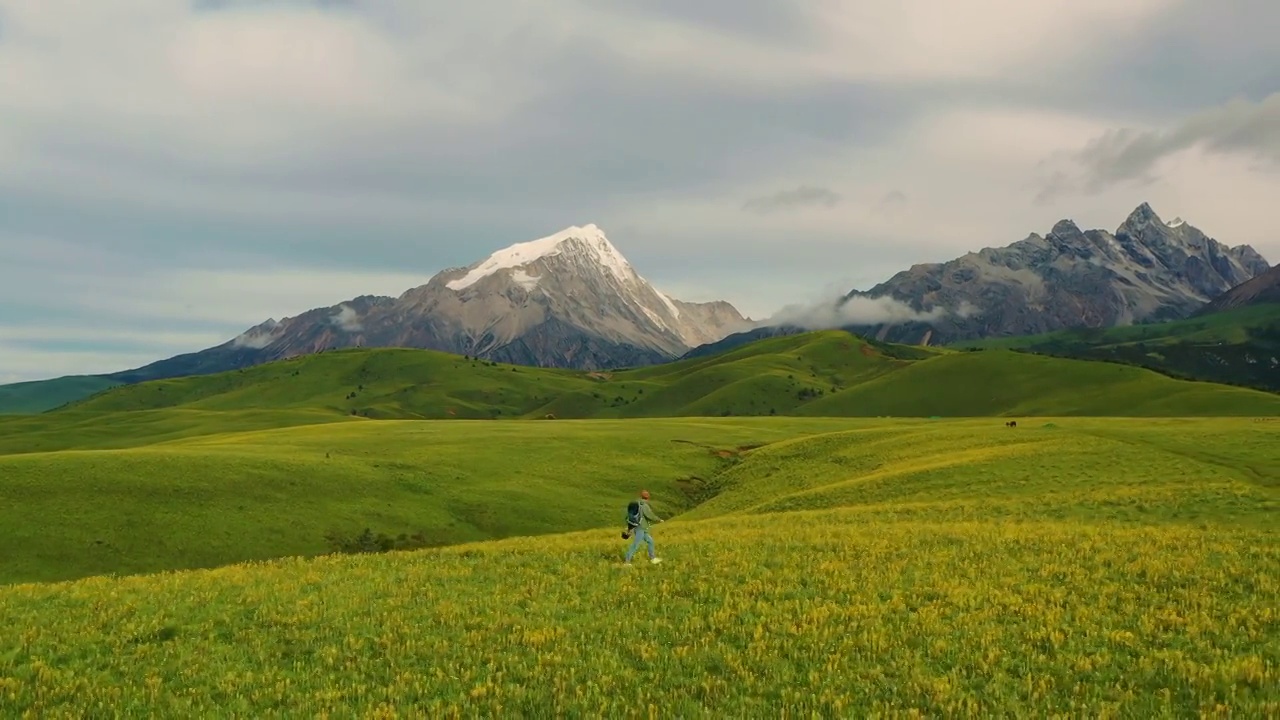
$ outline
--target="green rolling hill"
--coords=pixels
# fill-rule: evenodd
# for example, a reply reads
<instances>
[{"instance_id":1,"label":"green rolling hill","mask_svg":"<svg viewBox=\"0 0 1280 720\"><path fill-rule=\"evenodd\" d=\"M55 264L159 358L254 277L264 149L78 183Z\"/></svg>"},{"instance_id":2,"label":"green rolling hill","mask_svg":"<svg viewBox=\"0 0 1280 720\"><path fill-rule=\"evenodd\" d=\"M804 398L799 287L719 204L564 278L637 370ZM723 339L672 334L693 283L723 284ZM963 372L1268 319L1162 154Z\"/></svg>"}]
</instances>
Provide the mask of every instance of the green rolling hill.
<instances>
[{"instance_id":1,"label":"green rolling hill","mask_svg":"<svg viewBox=\"0 0 1280 720\"><path fill-rule=\"evenodd\" d=\"M1042 335L969 341L954 345L958 349L1014 349L1058 357L1115 362L1148 368L1174 377L1232 384L1280 393L1280 303L1260 303L1169 322L1111 328L1064 331Z\"/></svg>"},{"instance_id":2,"label":"green rolling hill","mask_svg":"<svg viewBox=\"0 0 1280 720\"><path fill-rule=\"evenodd\" d=\"M1280 590L1279 496L1274 424L1247 419L1040 418L1009 429L990 419L690 418L548 422L350 422L268 431L199 436L131 449L0 456L0 522L8 580L52 579L245 563L210 569L0 587L0 689L11 712L35 716L92 716L108 703L122 714L197 717L230 711L253 717L346 715L461 717L469 714L652 717L905 714L954 717L1054 715L1269 717L1280 707L1273 599ZM622 508L641 486L653 490L660 564L620 567ZM363 529L459 546L300 558L329 550L325 534Z\"/></svg>"},{"instance_id":3,"label":"green rolling hill","mask_svg":"<svg viewBox=\"0 0 1280 720\"><path fill-rule=\"evenodd\" d=\"M328 552L336 548L329 538L352 540L365 529L429 546L613 525L629 497L643 484L662 496L664 512L687 510L697 499L701 483L730 461L737 449L810 432L839 429L839 420L799 420L768 426L759 419L707 426L678 420L539 423L345 422L231 433L207 426L159 442L143 433L116 438L115 449L91 449L94 440L59 451L0 454L0 542L10 549L0 570L0 582L64 579L102 573L141 573Z\"/></svg>"},{"instance_id":4,"label":"green rolling hill","mask_svg":"<svg viewBox=\"0 0 1280 720\"><path fill-rule=\"evenodd\" d=\"M123 384L118 381L109 378L94 376L69 376L50 380L26 382L0 385L0 415L11 414L31 414L45 412Z\"/></svg>"},{"instance_id":5,"label":"green rolling hill","mask_svg":"<svg viewBox=\"0 0 1280 720\"><path fill-rule=\"evenodd\" d=\"M308 356L291 359L283 375L281 363L272 363L264 373L257 368L141 384L139 392L115 395L90 407L130 409L168 407L190 401L212 406L265 406L279 400L293 406L317 405L375 417L506 417L523 415L540 408L559 416L648 416L667 413L759 414L762 409L782 413L801 404L784 398L792 383L778 383L778 374L814 378L814 369L837 378L833 386L876 372L873 362L857 363L839 353L810 347L796 359L794 337L806 346L824 332L771 337L763 332L758 340L704 347L685 360L607 375L620 381L607 388L590 387L591 375L578 372L496 364L444 354L403 356L408 350L350 350L322 352L323 362L311 363ZM857 350L895 361L925 360L955 350L996 349L1021 351L1071 359L1103 361L1143 367L1179 379L1209 381L1280 393L1280 305L1260 303L1171 322L1104 329L1084 329L1033 336L966 341L948 349L887 344L854 336ZM122 384L107 377L79 376L0 387L0 414L31 414L73 404ZM662 385L664 400L638 403L621 381ZM366 366L353 369L350 354L359 355ZM525 373L520 378L496 378L498 372ZM715 397L699 388L713 386L722 391ZM265 378L272 378L273 387L253 386ZM338 385L350 387L337 398L332 397ZM761 383L758 396L748 397L755 383ZM690 391L704 403L685 401ZM305 370L306 380L295 381Z\"/></svg>"},{"instance_id":6,"label":"green rolling hill","mask_svg":"<svg viewBox=\"0 0 1280 720\"><path fill-rule=\"evenodd\" d=\"M322 353L231 372L121 386L57 412L69 422L88 413L176 409L196 411L290 411L376 419L607 418L794 415L955 417L1036 415L1151 416L1184 415L1268 415L1280 413L1280 396L1236 387L1175 380L1152 371L1109 363L1043 357L1008 350L962 351L877 345L840 330L765 339L716 356L612 373L592 373L501 365L428 351L394 349L348 350Z\"/></svg>"},{"instance_id":7,"label":"green rolling hill","mask_svg":"<svg viewBox=\"0 0 1280 720\"><path fill-rule=\"evenodd\" d=\"M940 418L976 418L980 434L1004 432L1003 418L1070 417L1279 416L1280 396L1236 387L1175 380L1141 368L996 350L968 352L876 345L839 330L766 339L719 355L610 374L514 367L427 351L386 349L327 352L231 372L121 386L52 413L0 418L0 540L25 550L11 562L9 579L55 579L108 571L141 572L326 551L332 538L352 538L365 528L427 546L585 528L611 523L610 509L642 483L665 493L670 510L689 510L706 497L714 477L749 447L874 423L892 438L902 425Z\"/></svg>"}]
</instances>

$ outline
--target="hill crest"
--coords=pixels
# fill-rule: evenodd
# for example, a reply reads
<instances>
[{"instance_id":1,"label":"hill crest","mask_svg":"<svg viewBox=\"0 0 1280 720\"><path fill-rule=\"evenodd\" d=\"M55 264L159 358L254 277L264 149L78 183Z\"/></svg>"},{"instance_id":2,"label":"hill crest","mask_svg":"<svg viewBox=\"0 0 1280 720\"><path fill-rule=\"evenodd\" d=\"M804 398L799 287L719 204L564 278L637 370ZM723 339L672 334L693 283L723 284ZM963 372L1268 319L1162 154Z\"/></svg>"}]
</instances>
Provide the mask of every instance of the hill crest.
<instances>
[{"instance_id":1,"label":"hill crest","mask_svg":"<svg viewBox=\"0 0 1280 720\"><path fill-rule=\"evenodd\" d=\"M113 389L63 411L69 414L179 408L207 411L302 410L372 418L596 418L789 415L828 416L962 417L1036 415L1235 415L1280 414L1280 396L1228 386L1171 379L1152 371L1118 364L1046 357L1004 350L974 352L881 345L841 331L818 331L765 339L712 356L617 372L598 372L520 367L430 351L402 349L349 349L293 358L239 371L150 382Z\"/></svg>"}]
</instances>

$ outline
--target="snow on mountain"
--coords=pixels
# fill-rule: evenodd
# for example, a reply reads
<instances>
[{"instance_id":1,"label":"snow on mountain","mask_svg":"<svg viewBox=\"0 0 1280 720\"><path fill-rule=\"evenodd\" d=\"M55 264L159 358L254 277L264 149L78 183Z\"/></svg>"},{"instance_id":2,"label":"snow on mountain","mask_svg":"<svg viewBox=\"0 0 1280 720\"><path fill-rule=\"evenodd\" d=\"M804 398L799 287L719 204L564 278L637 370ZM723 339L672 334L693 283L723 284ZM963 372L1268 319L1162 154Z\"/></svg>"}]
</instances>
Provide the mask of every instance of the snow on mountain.
<instances>
[{"instance_id":1,"label":"snow on mountain","mask_svg":"<svg viewBox=\"0 0 1280 720\"><path fill-rule=\"evenodd\" d=\"M397 298L364 296L281 320L268 321L215 348L155 363L133 373L140 379L217 371L331 349L357 346L427 348L518 364L589 369L651 364L676 359L691 348L720 339L754 325L727 302L687 303L669 297L640 276L597 225L571 226L552 235L509 246L468 267L445 270Z\"/></svg>"},{"instance_id":2,"label":"snow on mountain","mask_svg":"<svg viewBox=\"0 0 1280 720\"><path fill-rule=\"evenodd\" d=\"M563 306L574 304L566 295L597 298L610 312L587 322L607 337L677 354L741 327L743 319L735 313L725 315L722 308L708 315L692 305L682 310L684 304L663 293L642 277L596 224L569 227L550 236L516 244L493 253L485 259L459 271L463 274L444 283L446 289L462 295L466 302L475 303L478 296L491 299L505 296L513 283L540 302ZM503 332L493 337L499 345L524 331L520 324L501 323ZM496 307L481 317L499 316L503 311Z\"/></svg>"},{"instance_id":3,"label":"snow on mountain","mask_svg":"<svg viewBox=\"0 0 1280 720\"><path fill-rule=\"evenodd\" d=\"M487 277L504 270L522 268L540 259L575 250L587 252L600 268L608 271L622 282L635 274L628 262L594 223L581 227L573 226L547 237L515 244L492 254L486 259L476 265L464 276L446 284L449 289L460 291Z\"/></svg>"},{"instance_id":4,"label":"snow on mountain","mask_svg":"<svg viewBox=\"0 0 1280 720\"><path fill-rule=\"evenodd\" d=\"M522 269L515 269L512 274L512 280L526 290L533 290L540 283L540 277L532 276Z\"/></svg>"}]
</instances>

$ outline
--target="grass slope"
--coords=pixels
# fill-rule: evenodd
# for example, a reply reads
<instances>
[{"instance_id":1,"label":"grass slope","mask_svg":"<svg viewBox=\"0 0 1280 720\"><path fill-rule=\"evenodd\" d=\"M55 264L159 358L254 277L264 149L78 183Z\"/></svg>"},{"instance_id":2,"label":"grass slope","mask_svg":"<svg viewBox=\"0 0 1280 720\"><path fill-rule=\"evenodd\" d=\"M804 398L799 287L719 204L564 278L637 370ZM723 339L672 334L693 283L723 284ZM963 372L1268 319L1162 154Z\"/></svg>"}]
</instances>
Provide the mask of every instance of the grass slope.
<instances>
[{"instance_id":1,"label":"grass slope","mask_svg":"<svg viewBox=\"0 0 1280 720\"><path fill-rule=\"evenodd\" d=\"M119 386L120 382L108 378L93 376L70 376L56 379L0 385L0 415L41 413L90 396L111 388Z\"/></svg>"},{"instance_id":2,"label":"grass slope","mask_svg":"<svg viewBox=\"0 0 1280 720\"><path fill-rule=\"evenodd\" d=\"M767 339L715 356L614 373L589 373L498 365L434 352L410 350L354 350L329 352L217 375L182 378L121 387L74 406L69 413L129 411L162 408L214 411L257 409L317 410L339 415L376 418L612 418L751 415L927 416L1044 415L1241 415L1280 414L1280 396L1225 386L1179 382L1151 371L1120 368L1113 364L1044 358L1006 351L973 353L905 348L869 343L843 331L829 331Z\"/></svg>"},{"instance_id":3,"label":"grass slope","mask_svg":"<svg viewBox=\"0 0 1280 720\"><path fill-rule=\"evenodd\" d=\"M1227 311L1163 323L1111 328L1063 331L1041 335L968 341L955 344L956 348L1021 349L1053 356L1119 362L1147 368L1182 378L1233 384L1276 392L1280 390L1280 304L1260 304Z\"/></svg>"},{"instance_id":4,"label":"grass slope","mask_svg":"<svg viewBox=\"0 0 1280 720\"><path fill-rule=\"evenodd\" d=\"M207 435L265 430L307 425L344 423L352 418L321 409L253 409L220 411L198 410L180 407L126 412L62 412L29 416L0 416L0 455L67 450L100 450L130 448Z\"/></svg>"},{"instance_id":5,"label":"grass slope","mask_svg":"<svg viewBox=\"0 0 1280 720\"><path fill-rule=\"evenodd\" d=\"M329 533L351 539L366 529L392 537L420 535L419 542L434 545L616 525L627 500L644 486L660 494L663 513L689 509L703 484L739 447L841 426L839 421L794 421L780 426L748 421L708 425L696 422L652 420L639 425L616 421L539 423L341 422L272 430L198 435L199 425L174 430L175 439L128 448L0 454L0 543L7 549L0 582L60 580L110 572L134 573L201 567L291 555L314 555L331 551ZM125 438L111 435L105 444L123 445ZM98 436L82 435L93 443L104 443Z\"/></svg>"},{"instance_id":6,"label":"grass slope","mask_svg":"<svg viewBox=\"0 0 1280 720\"><path fill-rule=\"evenodd\" d=\"M332 413L362 417L431 418L488 418L519 416L561 394L587 386L592 381L584 374L571 371L502 365L433 351L398 349L351 349L319 353L213 375L193 376L128 385L73 406L76 412L111 412L181 407L190 409L220 411L253 408L288 409L317 409Z\"/></svg>"},{"instance_id":7,"label":"grass slope","mask_svg":"<svg viewBox=\"0 0 1280 720\"><path fill-rule=\"evenodd\" d=\"M560 451L584 461L614 442L633 445L632 457L648 457L647 432L777 440L732 459L713 479L718 495L656 530L664 564L621 570L613 504L607 529L396 554L279 561L196 572L1 588L0 691L14 713L84 715L106 706L126 715L371 716L493 716L752 717L788 715L1266 717L1280 713L1280 538L1275 423L1235 420L1055 419L1006 428L992 421L850 421L836 429L790 418L563 423L426 424L432 433L475 427L466 463L525 432L582 432ZM235 447L241 440L208 438L205 445ZM534 452L531 444L503 454L512 459ZM398 425L345 423L326 430ZM601 457L603 472L618 458Z\"/></svg>"},{"instance_id":8,"label":"grass slope","mask_svg":"<svg viewBox=\"0 0 1280 720\"><path fill-rule=\"evenodd\" d=\"M1263 415L1280 415L1280 396L1249 389L1172 379L1145 369L1115 364L1038 356L1004 350L988 351L949 354L922 361L806 405L800 414L847 416L935 416L958 417L987 416L1120 416L1135 417Z\"/></svg>"}]
</instances>

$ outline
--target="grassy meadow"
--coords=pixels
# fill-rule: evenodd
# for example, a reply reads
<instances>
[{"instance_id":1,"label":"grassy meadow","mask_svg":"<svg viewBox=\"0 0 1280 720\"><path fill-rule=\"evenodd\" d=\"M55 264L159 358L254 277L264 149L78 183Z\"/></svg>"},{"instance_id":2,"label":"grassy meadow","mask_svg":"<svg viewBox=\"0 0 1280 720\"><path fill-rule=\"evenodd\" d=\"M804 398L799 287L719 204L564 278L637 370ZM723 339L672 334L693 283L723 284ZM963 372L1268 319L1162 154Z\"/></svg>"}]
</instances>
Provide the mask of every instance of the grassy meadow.
<instances>
[{"instance_id":1,"label":"grassy meadow","mask_svg":"<svg viewBox=\"0 0 1280 720\"><path fill-rule=\"evenodd\" d=\"M635 420L489 423L364 421L188 437L129 448L0 456L6 494L14 474L63 463L64 472L28 477L20 503L39 542L5 539L17 553L77 532L61 563L93 532L154 535L132 550L153 562L185 563L177 548L265 549L318 517L348 508L353 526L412 507L422 522L483 529L484 508L505 522L486 531L542 534L404 552L284 558L199 570L0 587L0 702L30 716L243 714L258 717L468 717L482 715L685 717L787 715L1265 717L1280 714L1280 465L1280 423L1264 419L1020 418L1015 429L996 419L675 418ZM673 519L655 528L662 565L619 566L621 508L640 485L653 489L655 511ZM293 462L270 478L253 470ZM37 490L66 476L57 493Z\"/></svg>"},{"instance_id":2,"label":"grassy meadow","mask_svg":"<svg viewBox=\"0 0 1280 720\"><path fill-rule=\"evenodd\" d=\"M0 455L0 541L8 548L0 582L61 580L108 572L143 573L332 551L329 535L350 539L366 529L395 539L403 535L429 546L618 525L628 499L643 486L662 496L664 513L691 509L703 486L739 452L738 448L841 427L844 420L796 420L773 424L743 420L735 422L652 420L639 425L622 421L504 422L495 423L359 421L193 436L127 448Z\"/></svg>"},{"instance_id":3,"label":"grassy meadow","mask_svg":"<svg viewBox=\"0 0 1280 720\"><path fill-rule=\"evenodd\" d=\"M120 386L56 412L0 418L0 706L7 716L473 717L478 716L636 717L897 716L1277 717L1280 702L1280 396L1241 388L1180 381L1139 368L994 350L974 352L889 346L828 332L764 340L717 356L607 374L506 366L420 350L357 350L326 353L223 374ZM621 566L623 508L641 487L652 492L661 565Z\"/></svg>"}]
</instances>

